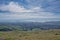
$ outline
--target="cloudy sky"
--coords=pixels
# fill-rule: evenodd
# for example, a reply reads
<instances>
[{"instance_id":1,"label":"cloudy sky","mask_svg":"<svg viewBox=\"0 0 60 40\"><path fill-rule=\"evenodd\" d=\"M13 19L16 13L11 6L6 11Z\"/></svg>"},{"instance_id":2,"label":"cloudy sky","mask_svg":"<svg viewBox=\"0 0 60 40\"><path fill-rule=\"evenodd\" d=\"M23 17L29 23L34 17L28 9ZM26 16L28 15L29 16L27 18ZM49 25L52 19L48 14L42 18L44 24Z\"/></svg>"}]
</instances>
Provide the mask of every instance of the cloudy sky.
<instances>
[{"instance_id":1,"label":"cloudy sky","mask_svg":"<svg viewBox=\"0 0 60 40\"><path fill-rule=\"evenodd\" d=\"M60 0L0 0L0 22L20 22L20 21L24 22L28 22L32 21L35 22L39 22L52 21L60 21Z\"/></svg>"}]
</instances>

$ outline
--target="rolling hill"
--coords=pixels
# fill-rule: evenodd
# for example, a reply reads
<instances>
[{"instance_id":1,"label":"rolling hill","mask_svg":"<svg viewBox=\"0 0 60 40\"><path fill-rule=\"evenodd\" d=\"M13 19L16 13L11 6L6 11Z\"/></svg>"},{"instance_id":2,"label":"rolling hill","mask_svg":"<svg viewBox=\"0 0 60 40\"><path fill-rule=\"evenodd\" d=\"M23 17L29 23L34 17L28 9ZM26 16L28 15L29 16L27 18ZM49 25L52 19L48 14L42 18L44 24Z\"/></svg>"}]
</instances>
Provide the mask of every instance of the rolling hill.
<instances>
[{"instance_id":1,"label":"rolling hill","mask_svg":"<svg viewBox=\"0 0 60 40\"><path fill-rule=\"evenodd\" d=\"M34 29L38 30L42 30L55 29L60 29L60 21L52 21L50 22L0 22L0 31L6 31L10 30L8 31L15 30L25 30L23 31L29 30L33 30Z\"/></svg>"}]
</instances>

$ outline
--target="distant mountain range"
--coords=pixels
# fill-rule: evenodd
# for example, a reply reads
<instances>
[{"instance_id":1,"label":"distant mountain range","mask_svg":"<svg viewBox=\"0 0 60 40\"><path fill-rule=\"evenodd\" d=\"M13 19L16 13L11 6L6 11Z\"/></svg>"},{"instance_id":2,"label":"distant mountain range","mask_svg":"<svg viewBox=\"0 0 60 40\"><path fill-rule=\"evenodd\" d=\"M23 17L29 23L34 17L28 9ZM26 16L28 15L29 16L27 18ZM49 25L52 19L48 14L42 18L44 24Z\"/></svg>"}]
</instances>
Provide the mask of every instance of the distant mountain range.
<instances>
[{"instance_id":1,"label":"distant mountain range","mask_svg":"<svg viewBox=\"0 0 60 40\"><path fill-rule=\"evenodd\" d=\"M0 22L0 31L6 31L19 30L25 30L23 31L32 30L42 30L55 29L60 29L60 21L52 21L48 22Z\"/></svg>"}]
</instances>

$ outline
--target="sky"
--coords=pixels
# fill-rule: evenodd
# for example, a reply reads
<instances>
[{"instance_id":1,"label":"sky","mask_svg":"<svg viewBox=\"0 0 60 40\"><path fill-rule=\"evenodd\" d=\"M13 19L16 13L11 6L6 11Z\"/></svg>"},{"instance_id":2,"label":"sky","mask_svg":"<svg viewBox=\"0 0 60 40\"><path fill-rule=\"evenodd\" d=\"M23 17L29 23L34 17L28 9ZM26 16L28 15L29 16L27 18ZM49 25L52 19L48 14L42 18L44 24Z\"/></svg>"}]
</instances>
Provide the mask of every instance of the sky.
<instances>
[{"instance_id":1,"label":"sky","mask_svg":"<svg viewBox=\"0 0 60 40\"><path fill-rule=\"evenodd\" d=\"M60 21L60 0L0 0L0 22L40 22L53 21Z\"/></svg>"}]
</instances>

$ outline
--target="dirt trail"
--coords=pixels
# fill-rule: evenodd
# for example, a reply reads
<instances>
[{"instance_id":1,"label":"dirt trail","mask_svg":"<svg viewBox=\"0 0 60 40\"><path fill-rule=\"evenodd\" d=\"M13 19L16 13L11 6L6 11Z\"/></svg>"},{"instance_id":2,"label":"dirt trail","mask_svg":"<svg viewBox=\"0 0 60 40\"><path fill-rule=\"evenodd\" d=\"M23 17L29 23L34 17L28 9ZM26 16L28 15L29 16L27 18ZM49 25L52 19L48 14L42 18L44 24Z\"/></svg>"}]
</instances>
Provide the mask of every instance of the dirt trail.
<instances>
[{"instance_id":1,"label":"dirt trail","mask_svg":"<svg viewBox=\"0 0 60 40\"><path fill-rule=\"evenodd\" d=\"M2 38L0 38L0 40L5 40Z\"/></svg>"}]
</instances>

